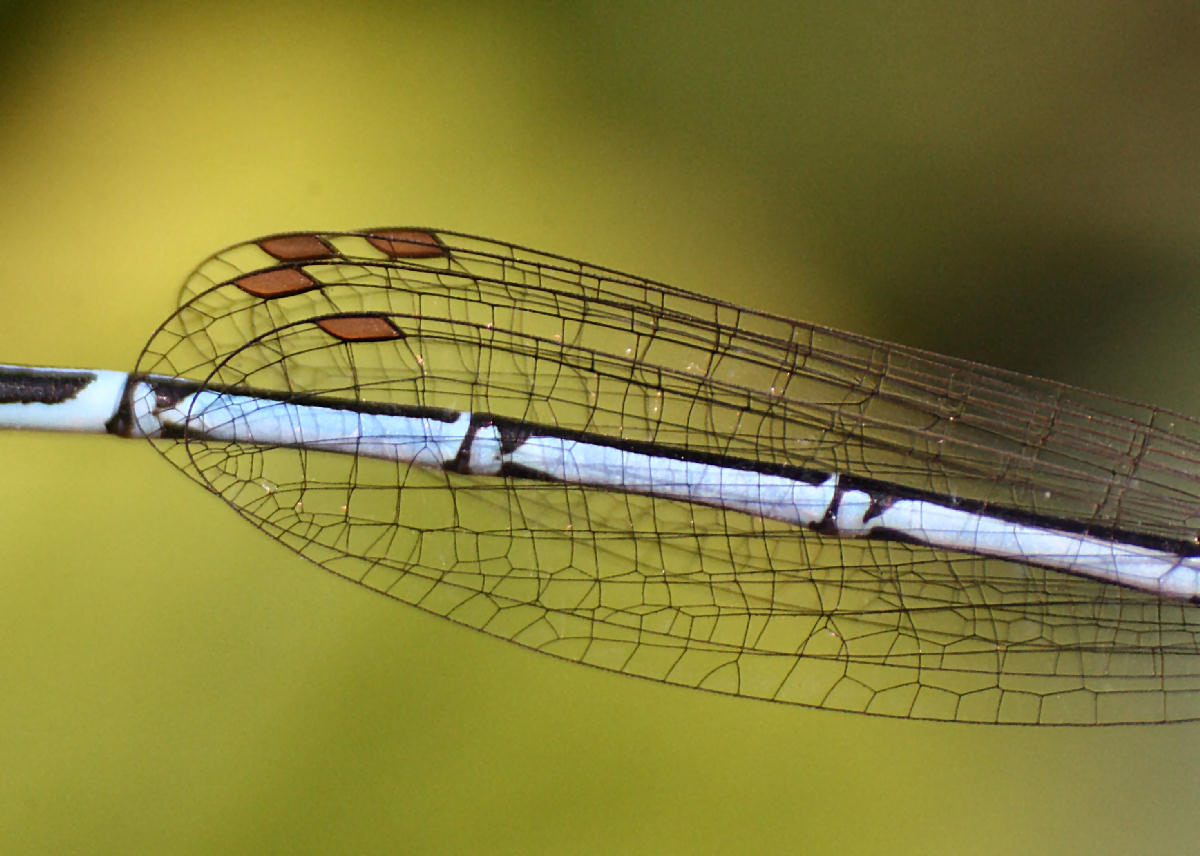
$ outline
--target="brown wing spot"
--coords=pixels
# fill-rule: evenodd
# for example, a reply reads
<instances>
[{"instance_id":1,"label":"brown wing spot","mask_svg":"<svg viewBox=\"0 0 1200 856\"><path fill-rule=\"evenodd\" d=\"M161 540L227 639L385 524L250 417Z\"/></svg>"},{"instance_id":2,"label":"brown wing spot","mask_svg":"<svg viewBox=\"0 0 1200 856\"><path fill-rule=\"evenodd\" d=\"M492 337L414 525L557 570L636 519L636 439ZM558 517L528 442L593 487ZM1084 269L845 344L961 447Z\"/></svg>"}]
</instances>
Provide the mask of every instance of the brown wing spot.
<instances>
[{"instance_id":1,"label":"brown wing spot","mask_svg":"<svg viewBox=\"0 0 1200 856\"><path fill-rule=\"evenodd\" d=\"M343 315L317 320L317 325L327 333L344 341L378 341L404 338L404 334L395 327L387 318L376 315Z\"/></svg>"},{"instance_id":2,"label":"brown wing spot","mask_svg":"<svg viewBox=\"0 0 1200 856\"><path fill-rule=\"evenodd\" d=\"M448 251L435 234L416 230L393 230L374 231L366 236L369 243L377 249L393 258L428 258L448 255Z\"/></svg>"},{"instance_id":3,"label":"brown wing spot","mask_svg":"<svg viewBox=\"0 0 1200 856\"><path fill-rule=\"evenodd\" d=\"M256 242L260 248L275 258L284 261L304 259L325 259L337 255L336 251L321 238L313 234L298 234L296 235L282 235L260 239Z\"/></svg>"},{"instance_id":4,"label":"brown wing spot","mask_svg":"<svg viewBox=\"0 0 1200 856\"><path fill-rule=\"evenodd\" d=\"M320 287L319 283L301 270L294 268L279 268L250 274L234 280L235 284L244 291L256 297L264 299L271 299L299 293Z\"/></svg>"}]
</instances>

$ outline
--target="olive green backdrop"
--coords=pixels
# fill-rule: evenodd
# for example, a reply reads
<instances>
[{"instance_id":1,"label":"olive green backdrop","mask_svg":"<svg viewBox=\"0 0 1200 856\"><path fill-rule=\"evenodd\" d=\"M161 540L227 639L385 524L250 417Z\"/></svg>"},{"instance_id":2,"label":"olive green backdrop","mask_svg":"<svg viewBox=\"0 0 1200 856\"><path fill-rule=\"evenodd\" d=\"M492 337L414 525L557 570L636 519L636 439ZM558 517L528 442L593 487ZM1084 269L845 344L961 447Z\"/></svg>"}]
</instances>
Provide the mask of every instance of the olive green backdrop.
<instances>
[{"instance_id":1,"label":"olive green backdrop","mask_svg":"<svg viewBox=\"0 0 1200 856\"><path fill-rule=\"evenodd\" d=\"M0 360L129 369L192 264L217 247L272 230L417 223L471 231L574 255L752 305L1200 413L1200 224L1200 42L1195 15L1152 4L710 3L211 3L9 3L0 6ZM104 438L5 434L0 448L0 851L105 853L422 852L684 853L1193 852L1200 783L1200 726L1037 730L912 724L720 698L574 667L470 632L339 582L274 544L168 466L147 445Z\"/></svg>"}]
</instances>

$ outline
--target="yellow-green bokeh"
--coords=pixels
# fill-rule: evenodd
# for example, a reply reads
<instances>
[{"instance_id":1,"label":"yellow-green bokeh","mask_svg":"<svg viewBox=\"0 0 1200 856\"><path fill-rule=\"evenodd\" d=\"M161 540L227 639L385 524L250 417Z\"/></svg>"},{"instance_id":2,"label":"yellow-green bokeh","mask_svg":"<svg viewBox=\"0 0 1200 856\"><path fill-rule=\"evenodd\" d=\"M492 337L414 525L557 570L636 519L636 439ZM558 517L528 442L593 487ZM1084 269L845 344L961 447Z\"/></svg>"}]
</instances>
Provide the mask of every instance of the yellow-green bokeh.
<instances>
[{"instance_id":1,"label":"yellow-green bokeh","mask_svg":"<svg viewBox=\"0 0 1200 856\"><path fill-rule=\"evenodd\" d=\"M0 6L0 229L7 246L0 286L0 361L127 368L170 305L187 268L218 246L279 229L418 223L470 231L559 251L756 306L1198 412L1195 332L1200 311L1200 111L1195 110L1200 43L1195 16L1148 4L722 4L623 2L551 4L221 3L39 3ZM0 436L0 852L646 852L1188 852L1200 776L1198 727L1032 730L890 722L706 696L574 667L497 642L338 582L263 537L141 445L103 438Z\"/></svg>"}]
</instances>

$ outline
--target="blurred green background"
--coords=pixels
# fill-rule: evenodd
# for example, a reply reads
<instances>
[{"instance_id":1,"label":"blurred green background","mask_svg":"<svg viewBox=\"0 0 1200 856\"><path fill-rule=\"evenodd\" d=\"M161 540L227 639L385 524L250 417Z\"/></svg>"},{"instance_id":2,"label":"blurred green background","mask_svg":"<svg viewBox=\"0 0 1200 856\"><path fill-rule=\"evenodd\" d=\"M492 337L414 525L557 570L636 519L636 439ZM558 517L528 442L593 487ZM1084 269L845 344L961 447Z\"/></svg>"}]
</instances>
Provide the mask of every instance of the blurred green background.
<instances>
[{"instance_id":1,"label":"blurred green background","mask_svg":"<svg viewBox=\"0 0 1200 856\"><path fill-rule=\"evenodd\" d=\"M417 223L469 231L554 250L782 313L1198 412L1200 275L1200 25L1193 5L1108 2L1042 4L573 2L569 3L44 3L0 5L0 230L9 249L0 281L0 360L129 369L190 266L218 246L280 229ZM148 445L97 437L0 436L0 852L1005 853L1194 852L1194 807L1200 795L1200 726L1029 730L913 724L712 697L572 666L470 632L338 582L266 539L161 461Z\"/></svg>"}]
</instances>

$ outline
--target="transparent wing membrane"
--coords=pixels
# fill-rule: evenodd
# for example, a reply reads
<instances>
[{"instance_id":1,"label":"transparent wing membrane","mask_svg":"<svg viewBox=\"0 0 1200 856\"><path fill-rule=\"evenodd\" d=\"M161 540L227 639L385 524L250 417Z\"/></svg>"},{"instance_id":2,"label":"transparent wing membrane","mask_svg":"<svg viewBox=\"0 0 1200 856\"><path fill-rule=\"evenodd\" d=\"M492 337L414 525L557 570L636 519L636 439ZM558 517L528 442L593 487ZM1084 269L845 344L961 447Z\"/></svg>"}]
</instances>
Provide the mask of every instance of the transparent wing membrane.
<instances>
[{"instance_id":1,"label":"transparent wing membrane","mask_svg":"<svg viewBox=\"0 0 1200 856\"><path fill-rule=\"evenodd\" d=\"M178 309L149 340L136 373L187 378L217 390L251 388L300 402L323 396L377 409L398 405L478 413L681 450L856 477L954 497L967 505L1060 519L1077 531L1194 546L1200 527L1200 425L1193 419L1052 383L744 309L631 276L497 242L425 228L274 236L228 248L202 263L185 284ZM184 434L153 440L165 456L263 530L327 570L414 606L564 659L673 684L756 698L889 716L956 721L1061 724L1174 721L1200 718L1200 613L1194 605L1047 569L898 542L848 539L724 508L577 484L511 476L484 478L315 448L224 443ZM378 326L338 327L367 317Z\"/></svg>"}]
</instances>

